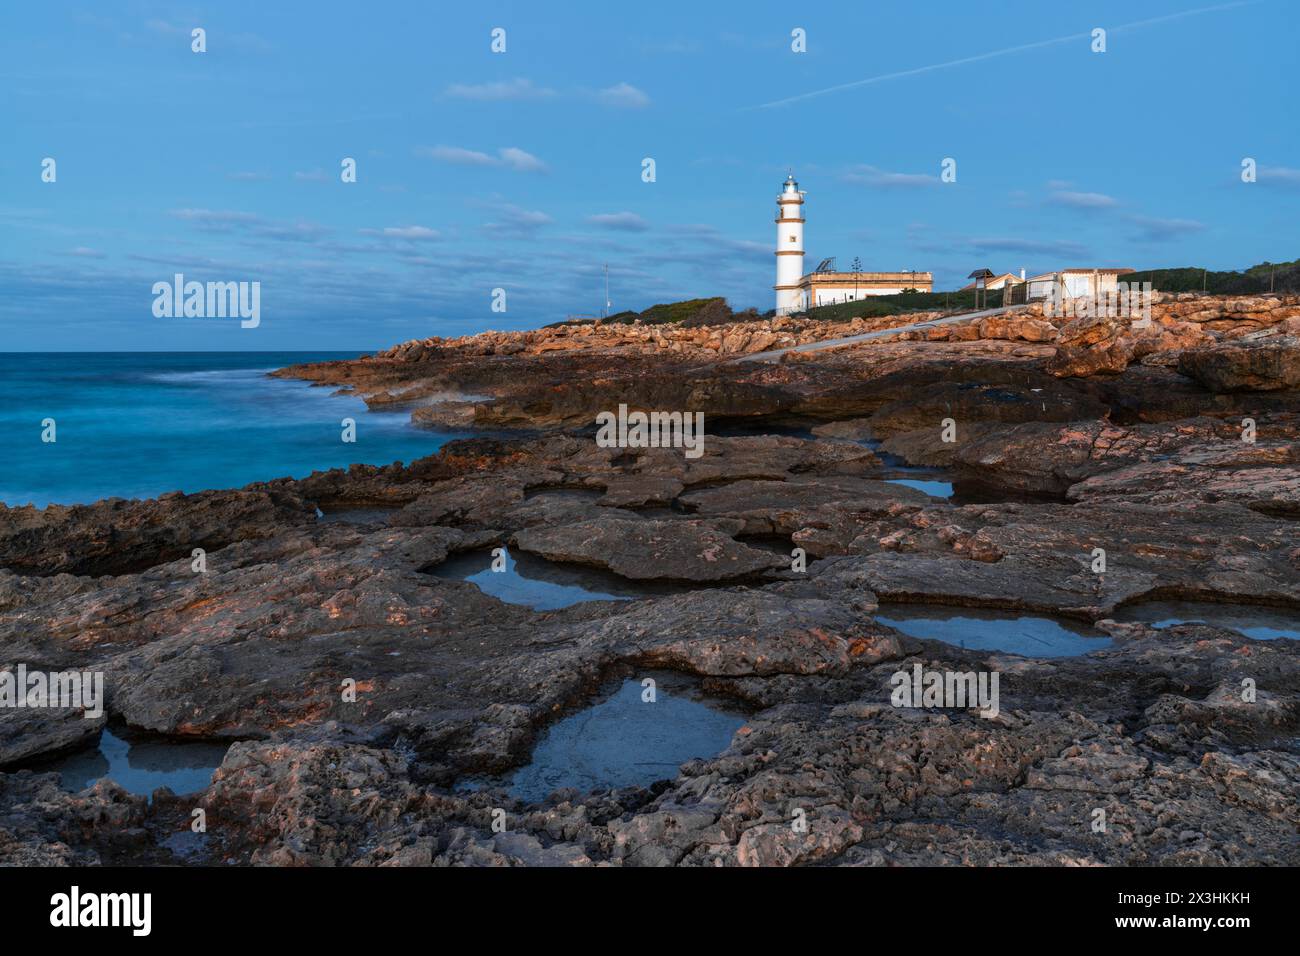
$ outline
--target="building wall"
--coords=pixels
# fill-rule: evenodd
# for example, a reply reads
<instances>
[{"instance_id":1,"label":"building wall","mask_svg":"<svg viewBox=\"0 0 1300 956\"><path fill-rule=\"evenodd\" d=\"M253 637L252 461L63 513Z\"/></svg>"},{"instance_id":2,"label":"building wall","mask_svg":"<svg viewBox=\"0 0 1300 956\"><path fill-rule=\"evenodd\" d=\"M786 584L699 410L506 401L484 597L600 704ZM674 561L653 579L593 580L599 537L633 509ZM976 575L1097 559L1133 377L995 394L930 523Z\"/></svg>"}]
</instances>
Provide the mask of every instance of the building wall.
<instances>
[{"instance_id":1,"label":"building wall","mask_svg":"<svg viewBox=\"0 0 1300 956\"><path fill-rule=\"evenodd\" d=\"M1118 273L1101 271L1095 275L1091 273L1061 273L1064 298L1074 298L1084 296L1101 296L1118 290ZM1029 280L1029 298L1048 298L1051 294L1055 275L1045 275Z\"/></svg>"},{"instance_id":2,"label":"building wall","mask_svg":"<svg viewBox=\"0 0 1300 956\"><path fill-rule=\"evenodd\" d=\"M834 304L849 301L859 301L869 297L898 294L904 291L905 287L862 288L856 291L851 288L847 289L835 287L813 287L816 306Z\"/></svg>"}]
</instances>

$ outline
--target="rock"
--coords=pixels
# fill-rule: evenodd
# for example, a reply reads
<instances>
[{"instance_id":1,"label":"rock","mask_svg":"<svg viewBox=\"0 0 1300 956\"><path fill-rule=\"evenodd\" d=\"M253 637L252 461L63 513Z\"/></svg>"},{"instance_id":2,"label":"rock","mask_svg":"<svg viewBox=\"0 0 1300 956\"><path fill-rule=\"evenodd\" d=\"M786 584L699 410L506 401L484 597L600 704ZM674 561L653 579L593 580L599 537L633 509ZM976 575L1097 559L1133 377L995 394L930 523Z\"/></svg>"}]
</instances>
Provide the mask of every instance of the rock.
<instances>
[{"instance_id":1,"label":"rock","mask_svg":"<svg viewBox=\"0 0 1300 956\"><path fill-rule=\"evenodd\" d=\"M1195 349L1181 354L1177 370L1214 392L1265 391L1300 388L1300 336L1280 335L1208 349Z\"/></svg>"}]
</instances>

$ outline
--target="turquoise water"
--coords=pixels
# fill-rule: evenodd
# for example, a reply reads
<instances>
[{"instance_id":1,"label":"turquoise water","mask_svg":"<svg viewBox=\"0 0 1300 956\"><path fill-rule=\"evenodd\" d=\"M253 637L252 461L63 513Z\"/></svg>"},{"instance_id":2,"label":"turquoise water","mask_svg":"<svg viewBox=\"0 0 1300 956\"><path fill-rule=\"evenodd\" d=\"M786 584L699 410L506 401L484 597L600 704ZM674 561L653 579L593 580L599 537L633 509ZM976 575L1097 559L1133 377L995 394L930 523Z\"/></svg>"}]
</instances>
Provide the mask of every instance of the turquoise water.
<instances>
[{"instance_id":1,"label":"turquoise water","mask_svg":"<svg viewBox=\"0 0 1300 956\"><path fill-rule=\"evenodd\" d=\"M0 353L0 445L6 452L0 475L0 501L7 505L87 503L105 497L150 498L166 492L240 487L248 483L360 463L408 462L430 454L458 434L412 428L407 411L372 413L359 398L333 394L335 389L266 377L267 371L302 362L356 357L356 353L222 353ZM341 420L347 416L356 420L356 443L343 443ZM43 419L55 419L57 442L42 442Z\"/></svg>"}]
</instances>

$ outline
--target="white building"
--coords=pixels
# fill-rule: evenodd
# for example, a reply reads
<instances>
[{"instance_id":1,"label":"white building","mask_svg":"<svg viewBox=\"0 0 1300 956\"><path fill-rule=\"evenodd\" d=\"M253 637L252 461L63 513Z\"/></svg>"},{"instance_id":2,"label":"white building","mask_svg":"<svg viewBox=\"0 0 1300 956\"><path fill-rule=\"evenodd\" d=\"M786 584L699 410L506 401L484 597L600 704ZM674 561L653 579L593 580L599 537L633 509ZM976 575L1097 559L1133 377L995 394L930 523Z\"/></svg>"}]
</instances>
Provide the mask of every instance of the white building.
<instances>
[{"instance_id":1,"label":"white building","mask_svg":"<svg viewBox=\"0 0 1300 956\"><path fill-rule=\"evenodd\" d=\"M804 194L791 174L778 197L776 267L776 315L786 315L801 312L813 307L859 300L869 296L892 295L911 290L930 292L933 286L932 273L907 270L892 272L839 272L825 267L804 275ZM827 259L822 266L829 266L834 259Z\"/></svg>"},{"instance_id":2,"label":"white building","mask_svg":"<svg viewBox=\"0 0 1300 956\"><path fill-rule=\"evenodd\" d=\"M1117 291L1119 277L1135 272L1130 268L1071 268L1034 276L1028 279L1028 298L1032 300L1050 298L1054 282L1062 285L1062 296L1067 299L1088 296L1098 298Z\"/></svg>"}]
</instances>

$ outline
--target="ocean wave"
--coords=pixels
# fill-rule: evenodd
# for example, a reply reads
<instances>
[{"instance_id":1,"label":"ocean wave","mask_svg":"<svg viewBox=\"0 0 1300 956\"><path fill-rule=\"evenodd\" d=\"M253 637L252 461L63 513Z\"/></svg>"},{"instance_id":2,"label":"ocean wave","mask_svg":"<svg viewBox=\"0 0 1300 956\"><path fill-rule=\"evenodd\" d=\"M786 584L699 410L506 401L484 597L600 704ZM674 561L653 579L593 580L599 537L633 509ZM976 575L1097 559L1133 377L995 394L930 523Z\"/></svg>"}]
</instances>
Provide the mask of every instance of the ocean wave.
<instances>
[{"instance_id":1,"label":"ocean wave","mask_svg":"<svg viewBox=\"0 0 1300 956\"><path fill-rule=\"evenodd\" d=\"M235 369L198 370L149 373L140 377L144 380L172 384L199 384L237 380L242 381L256 381L265 379L268 373L277 370L273 367L250 369L239 368Z\"/></svg>"}]
</instances>

